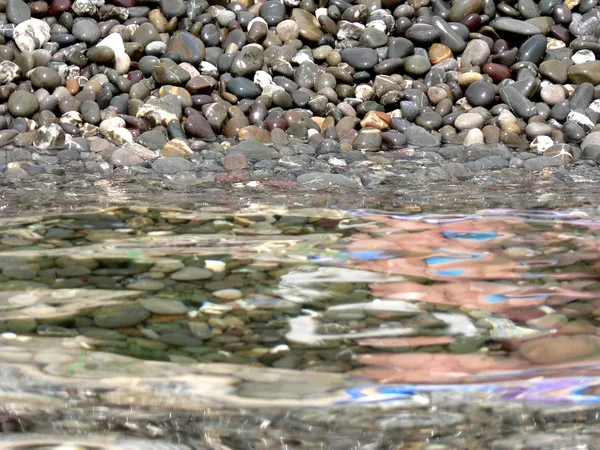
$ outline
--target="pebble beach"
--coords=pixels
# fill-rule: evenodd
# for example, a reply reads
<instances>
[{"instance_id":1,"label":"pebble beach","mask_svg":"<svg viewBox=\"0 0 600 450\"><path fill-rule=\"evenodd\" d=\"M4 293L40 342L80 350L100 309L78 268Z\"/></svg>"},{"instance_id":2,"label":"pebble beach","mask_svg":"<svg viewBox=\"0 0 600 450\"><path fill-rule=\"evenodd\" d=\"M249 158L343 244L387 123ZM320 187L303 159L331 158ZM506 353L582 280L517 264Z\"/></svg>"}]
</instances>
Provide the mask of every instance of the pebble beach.
<instances>
[{"instance_id":1,"label":"pebble beach","mask_svg":"<svg viewBox=\"0 0 600 450\"><path fill-rule=\"evenodd\" d=\"M0 170L7 181L72 174L98 179L136 175L191 184L220 183L264 184L282 188L372 188L409 181L465 181L495 173L508 173L513 177L555 173L562 182L593 177L600 148L600 60L600 11L595 0L493 2L487 0L429 1L369 0L361 1L287 0L220 2L169 0L63 0L41 1L5 0L0 2Z\"/></svg>"}]
</instances>

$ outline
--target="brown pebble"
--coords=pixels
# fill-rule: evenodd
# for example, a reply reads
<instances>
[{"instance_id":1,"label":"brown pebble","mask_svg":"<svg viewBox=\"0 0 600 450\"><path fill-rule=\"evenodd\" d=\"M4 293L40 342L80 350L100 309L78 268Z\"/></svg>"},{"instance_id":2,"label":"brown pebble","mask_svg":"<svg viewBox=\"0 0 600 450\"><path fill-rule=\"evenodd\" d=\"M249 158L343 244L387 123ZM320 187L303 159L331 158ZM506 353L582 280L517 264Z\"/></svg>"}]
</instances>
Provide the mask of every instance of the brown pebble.
<instances>
[{"instance_id":1,"label":"brown pebble","mask_svg":"<svg viewBox=\"0 0 600 450\"><path fill-rule=\"evenodd\" d=\"M450 48L443 44L438 43L434 43L429 50L428 54L430 62L433 64L436 64L453 56L452 52Z\"/></svg>"},{"instance_id":2,"label":"brown pebble","mask_svg":"<svg viewBox=\"0 0 600 450\"><path fill-rule=\"evenodd\" d=\"M496 82L498 82L511 77L512 76L512 72L510 68L502 64L492 63L486 63L482 69L483 73L488 75Z\"/></svg>"},{"instance_id":3,"label":"brown pebble","mask_svg":"<svg viewBox=\"0 0 600 450\"><path fill-rule=\"evenodd\" d=\"M76 95L79 92L80 88L79 83L76 79L72 78L69 78L66 83L66 87L72 95Z\"/></svg>"},{"instance_id":4,"label":"brown pebble","mask_svg":"<svg viewBox=\"0 0 600 450\"><path fill-rule=\"evenodd\" d=\"M227 170L234 171L246 169L249 167L249 163L245 155L241 154L237 154L229 154L225 155L222 161L223 167Z\"/></svg>"},{"instance_id":5,"label":"brown pebble","mask_svg":"<svg viewBox=\"0 0 600 450\"><path fill-rule=\"evenodd\" d=\"M371 127L375 128L381 131L385 131L389 129L392 120L390 115L386 113L378 111L369 111L360 123L362 128Z\"/></svg>"},{"instance_id":6,"label":"brown pebble","mask_svg":"<svg viewBox=\"0 0 600 450\"><path fill-rule=\"evenodd\" d=\"M260 142L266 144L270 144L271 142L269 131L266 130L253 125L249 125L251 126L246 126L238 130L237 136L240 141L253 141Z\"/></svg>"},{"instance_id":7,"label":"brown pebble","mask_svg":"<svg viewBox=\"0 0 600 450\"><path fill-rule=\"evenodd\" d=\"M519 349L519 354L525 359L536 364L554 364L592 356L600 353L600 340L598 337L586 335L573 335L570 336L546 337L525 342Z\"/></svg>"},{"instance_id":8,"label":"brown pebble","mask_svg":"<svg viewBox=\"0 0 600 450\"><path fill-rule=\"evenodd\" d=\"M29 6L32 16L36 17L47 15L49 11L49 7L47 3L43 1L35 1L31 3L30 2Z\"/></svg>"}]
</instances>

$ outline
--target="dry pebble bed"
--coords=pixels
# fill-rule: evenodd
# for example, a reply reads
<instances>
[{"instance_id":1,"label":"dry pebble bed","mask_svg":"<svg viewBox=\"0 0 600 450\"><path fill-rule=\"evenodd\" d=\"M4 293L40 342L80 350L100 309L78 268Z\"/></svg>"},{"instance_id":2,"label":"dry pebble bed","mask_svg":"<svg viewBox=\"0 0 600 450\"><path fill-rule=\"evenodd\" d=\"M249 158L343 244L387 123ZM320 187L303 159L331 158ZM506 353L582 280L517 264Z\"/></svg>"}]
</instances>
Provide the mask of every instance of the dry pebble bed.
<instances>
[{"instance_id":1,"label":"dry pebble bed","mask_svg":"<svg viewBox=\"0 0 600 450\"><path fill-rule=\"evenodd\" d=\"M596 0L494 2L490 0L427 1L375 0L356 1L252 0L213 2L202 0L59 0L45 1L1 0L0 9L0 125L0 167L5 177L16 180L43 174L81 173L103 178L119 174L159 177L191 184L277 181L280 186L318 188L337 186L344 188L373 187L406 179L421 181L468 180L492 171L520 169L526 172L555 171L570 165L575 171L594 169L600 150L600 61L600 11Z\"/></svg>"}]
</instances>

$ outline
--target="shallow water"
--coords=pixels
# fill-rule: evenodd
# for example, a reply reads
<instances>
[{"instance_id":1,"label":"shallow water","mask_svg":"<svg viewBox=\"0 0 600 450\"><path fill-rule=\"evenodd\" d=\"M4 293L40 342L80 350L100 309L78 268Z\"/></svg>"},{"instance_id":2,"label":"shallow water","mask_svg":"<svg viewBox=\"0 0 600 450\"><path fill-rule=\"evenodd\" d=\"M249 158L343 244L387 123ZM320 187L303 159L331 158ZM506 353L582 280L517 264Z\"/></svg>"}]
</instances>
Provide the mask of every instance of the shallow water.
<instances>
[{"instance_id":1,"label":"shallow water","mask_svg":"<svg viewBox=\"0 0 600 450\"><path fill-rule=\"evenodd\" d=\"M70 448L327 449L594 449L600 433L600 378L598 216L588 204L572 210L455 208L452 213L430 213L422 206L405 200L402 206L385 211L262 206L184 208L132 206L79 211L13 215L0 221L0 427L0 448Z\"/></svg>"}]
</instances>

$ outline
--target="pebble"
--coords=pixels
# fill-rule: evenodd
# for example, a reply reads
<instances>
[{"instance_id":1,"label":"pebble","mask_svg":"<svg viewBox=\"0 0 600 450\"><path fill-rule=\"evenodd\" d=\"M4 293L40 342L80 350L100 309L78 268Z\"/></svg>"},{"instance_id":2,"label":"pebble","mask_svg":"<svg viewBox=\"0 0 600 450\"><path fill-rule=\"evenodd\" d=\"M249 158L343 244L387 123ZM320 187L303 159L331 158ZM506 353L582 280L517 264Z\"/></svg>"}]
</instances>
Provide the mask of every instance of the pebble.
<instances>
[{"instance_id":1,"label":"pebble","mask_svg":"<svg viewBox=\"0 0 600 450\"><path fill-rule=\"evenodd\" d=\"M14 122L23 132L6 144L53 151L81 136L91 144L99 135L106 144L124 148L137 142L153 154L127 156L113 148L104 160L102 151L77 156L95 170L108 161L172 176L178 171L200 177L204 168L248 171L248 176L261 173L264 160L270 162L266 173L281 165L293 182L316 166L320 174L338 170L348 181L329 182L346 187L355 185L357 152L385 152L368 161L394 168L399 157L386 154L389 149L422 148L432 152L435 169L467 179L474 170L487 170L492 162L473 163L463 171L445 156L444 146L506 144L516 159L520 149L546 156L545 149L564 142L576 145L571 159L586 157L578 147L597 124L599 107L594 103L599 82L599 47L587 38L598 26L594 5L549 3L520 0L515 5L474 0L459 0L450 4L397 4L370 5L328 1L315 5L292 0L242 4L229 7L162 0L154 7L139 6L132 0L119 0L107 6L91 0L32 2L6 0L5 12L12 31L5 33L6 45L0 48L0 95L5 99L5 114L35 122ZM22 173L23 167L11 166L12 174ZM61 152L61 162L73 157ZM47 169L27 169L38 174ZM44 166L36 159L32 167ZM202 162L200 155L212 155Z\"/></svg>"}]
</instances>

